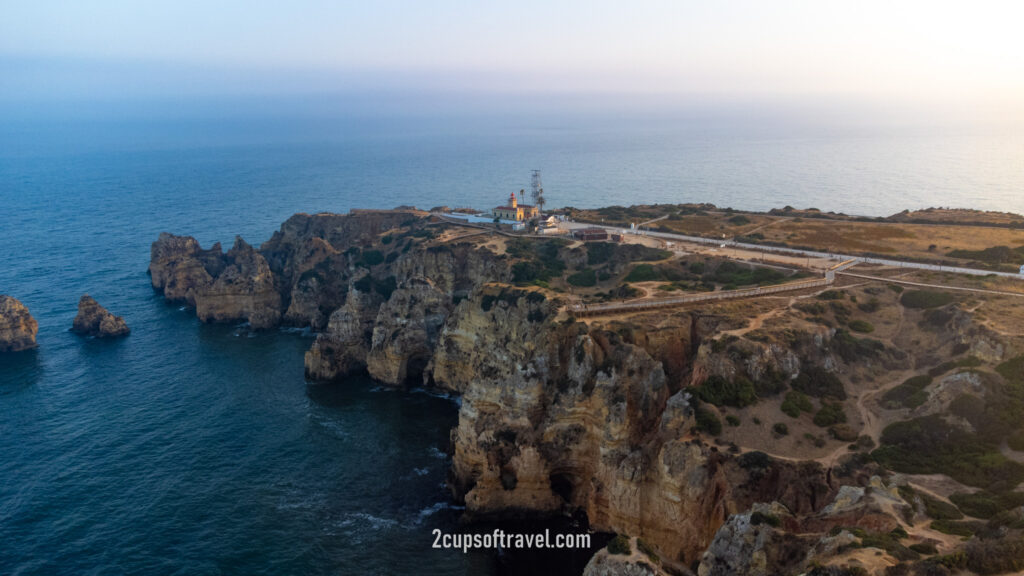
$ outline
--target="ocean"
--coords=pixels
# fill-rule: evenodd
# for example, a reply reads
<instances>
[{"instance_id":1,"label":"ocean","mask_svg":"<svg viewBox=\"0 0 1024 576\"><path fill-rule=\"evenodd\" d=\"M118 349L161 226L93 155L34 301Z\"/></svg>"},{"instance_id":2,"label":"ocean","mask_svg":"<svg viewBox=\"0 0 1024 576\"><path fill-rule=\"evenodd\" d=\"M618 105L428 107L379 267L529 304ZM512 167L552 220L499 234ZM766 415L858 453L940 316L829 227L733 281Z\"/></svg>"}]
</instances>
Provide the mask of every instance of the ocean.
<instances>
[{"instance_id":1,"label":"ocean","mask_svg":"<svg viewBox=\"0 0 1024 576\"><path fill-rule=\"evenodd\" d=\"M150 243L163 231L193 235L205 246L241 235L253 245L263 241L292 213L403 205L492 207L530 183L530 170L541 169L549 207L697 201L757 211L787 205L883 216L908 208L955 206L1024 212L1024 141L1017 132L795 128L779 121L750 127L743 123L584 114L407 116L279 113L205 115L83 115L65 111L58 117L9 117L0 125L0 292L21 299L39 322L39 350L0 357L0 574L492 574L515 571L494 554L431 550L432 529L457 530L459 515L445 488L448 433L457 420L457 400L415 390L388 390L363 377L332 385L305 382L302 357L313 336L300 331L249 332L242 326L200 324L189 310L167 303L151 289L146 272ZM88 340L67 332L83 292L126 319L133 333L121 341Z\"/></svg>"}]
</instances>

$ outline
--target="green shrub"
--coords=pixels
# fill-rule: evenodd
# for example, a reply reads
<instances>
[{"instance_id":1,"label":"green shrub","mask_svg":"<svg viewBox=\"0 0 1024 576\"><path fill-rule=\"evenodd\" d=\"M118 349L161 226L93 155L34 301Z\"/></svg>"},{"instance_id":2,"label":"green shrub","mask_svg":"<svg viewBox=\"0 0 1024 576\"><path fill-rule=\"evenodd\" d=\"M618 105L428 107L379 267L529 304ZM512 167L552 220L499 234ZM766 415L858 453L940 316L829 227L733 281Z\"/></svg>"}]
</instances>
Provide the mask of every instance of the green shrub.
<instances>
[{"instance_id":1,"label":"green shrub","mask_svg":"<svg viewBox=\"0 0 1024 576\"><path fill-rule=\"evenodd\" d=\"M845 298L845 293L841 291L837 290L827 290L818 295L818 298L822 300L841 300Z\"/></svg>"},{"instance_id":2,"label":"green shrub","mask_svg":"<svg viewBox=\"0 0 1024 576\"><path fill-rule=\"evenodd\" d=\"M368 268L384 262L385 257L380 250L366 250L362 252L360 260L360 265Z\"/></svg>"},{"instance_id":3,"label":"green shrub","mask_svg":"<svg viewBox=\"0 0 1024 576\"><path fill-rule=\"evenodd\" d=\"M1024 429L1016 431L1007 438L1008 447L1015 451L1024 451Z\"/></svg>"},{"instance_id":4,"label":"green shrub","mask_svg":"<svg viewBox=\"0 0 1024 576\"><path fill-rule=\"evenodd\" d=\"M956 300L955 296L947 292L941 292L926 290L912 290L902 294L900 300L904 307L915 309L929 309L944 306Z\"/></svg>"},{"instance_id":5,"label":"green shrub","mask_svg":"<svg viewBox=\"0 0 1024 576\"><path fill-rule=\"evenodd\" d=\"M954 505L931 497L923 494L920 497L923 502L926 514L931 518L937 520L959 520L963 518L961 511Z\"/></svg>"},{"instance_id":6,"label":"green shrub","mask_svg":"<svg viewBox=\"0 0 1024 576\"><path fill-rule=\"evenodd\" d=\"M742 226L750 223L752 221L744 215L735 215L728 219L727 221L732 224L738 226Z\"/></svg>"},{"instance_id":7,"label":"green shrub","mask_svg":"<svg viewBox=\"0 0 1024 576\"><path fill-rule=\"evenodd\" d=\"M984 491L975 493L957 493L950 496L950 500L962 511L966 514L978 518L989 519L1003 511L1012 509L1024 505L1024 493L1016 492L1004 492L999 495Z\"/></svg>"},{"instance_id":8,"label":"green shrub","mask_svg":"<svg viewBox=\"0 0 1024 576\"><path fill-rule=\"evenodd\" d=\"M877 340L866 338L856 338L848 332L844 330L837 330L832 342L835 350L844 361L848 362L852 362L868 358L877 358L879 354L885 350L885 345Z\"/></svg>"},{"instance_id":9,"label":"green shrub","mask_svg":"<svg viewBox=\"0 0 1024 576\"><path fill-rule=\"evenodd\" d=\"M961 521L943 520L934 520L930 525L931 529L946 534L964 537L970 537L974 535L978 527L975 523Z\"/></svg>"},{"instance_id":10,"label":"green shrub","mask_svg":"<svg viewBox=\"0 0 1024 576\"><path fill-rule=\"evenodd\" d=\"M750 521L751 525L759 525L763 524L778 528L781 524L780 518L772 514L756 511L751 514Z\"/></svg>"},{"instance_id":11,"label":"green shrub","mask_svg":"<svg viewBox=\"0 0 1024 576\"><path fill-rule=\"evenodd\" d=\"M615 252L616 245L608 242L592 242L587 244L586 248L587 252L587 260L589 266L598 265L607 262Z\"/></svg>"},{"instance_id":12,"label":"green shrub","mask_svg":"<svg viewBox=\"0 0 1024 576\"><path fill-rule=\"evenodd\" d=\"M1024 539L1019 534L1015 535L1011 534L1003 538L995 539L974 539L966 545L966 568L978 574L986 575L995 574L1020 574L1024 569Z\"/></svg>"},{"instance_id":13,"label":"green shrub","mask_svg":"<svg viewBox=\"0 0 1024 576\"><path fill-rule=\"evenodd\" d=\"M820 427L828 427L837 424L847 422L847 417L841 404L837 403L823 403L822 407L815 415L813 419L814 424Z\"/></svg>"},{"instance_id":14,"label":"green shrub","mask_svg":"<svg viewBox=\"0 0 1024 576\"><path fill-rule=\"evenodd\" d=\"M636 542L637 548L651 560L656 563L660 562L659 556L656 550L649 544L645 540L638 538Z\"/></svg>"},{"instance_id":15,"label":"green shrub","mask_svg":"<svg viewBox=\"0 0 1024 576\"><path fill-rule=\"evenodd\" d=\"M740 419L733 415L726 415L726 421L728 425L734 427L738 427L741 423Z\"/></svg>"},{"instance_id":16,"label":"green shrub","mask_svg":"<svg viewBox=\"0 0 1024 576\"><path fill-rule=\"evenodd\" d=\"M995 370L1011 384L1020 385L1024 385L1024 355L1019 355L998 365Z\"/></svg>"},{"instance_id":17,"label":"green shrub","mask_svg":"<svg viewBox=\"0 0 1024 576\"><path fill-rule=\"evenodd\" d=\"M976 434L970 433L945 421L942 416L937 414L891 424L884 429L881 439L881 447L872 452L872 456L882 465L892 470L913 474L945 474L962 483L983 488L994 487L1013 487L1024 480L1024 465L1009 460L998 451L998 446Z\"/></svg>"},{"instance_id":18,"label":"green shrub","mask_svg":"<svg viewBox=\"0 0 1024 576\"><path fill-rule=\"evenodd\" d=\"M567 281L571 285L579 287L592 287L596 285L597 281L595 270L588 268L586 268L576 273L568 276Z\"/></svg>"},{"instance_id":19,"label":"green shrub","mask_svg":"<svg viewBox=\"0 0 1024 576\"><path fill-rule=\"evenodd\" d=\"M619 534L614 537L608 544L607 547L609 554L620 555L628 555L632 554L632 548L630 544L630 540L627 536Z\"/></svg>"},{"instance_id":20,"label":"green shrub","mask_svg":"<svg viewBox=\"0 0 1024 576\"><path fill-rule=\"evenodd\" d=\"M801 392L793 390L787 393L784 401L781 406L781 410L786 414L794 418L798 418L801 412L813 412L813 405L808 396Z\"/></svg>"},{"instance_id":21,"label":"green shrub","mask_svg":"<svg viewBox=\"0 0 1024 576\"><path fill-rule=\"evenodd\" d=\"M785 423L777 423L773 425L773 432L781 436L785 436L789 434L788 427Z\"/></svg>"},{"instance_id":22,"label":"green shrub","mask_svg":"<svg viewBox=\"0 0 1024 576\"><path fill-rule=\"evenodd\" d=\"M836 375L822 368L811 366L804 369L791 384L793 389L813 397L822 398L831 398L843 400L847 397L844 386Z\"/></svg>"},{"instance_id":23,"label":"green shrub","mask_svg":"<svg viewBox=\"0 0 1024 576\"><path fill-rule=\"evenodd\" d=\"M648 264L639 264L634 266L624 279L626 282L640 282L661 280L663 279L663 275L660 269Z\"/></svg>"},{"instance_id":24,"label":"green shrub","mask_svg":"<svg viewBox=\"0 0 1024 576\"><path fill-rule=\"evenodd\" d=\"M1013 249L1007 246L996 246L978 250L966 250L958 249L947 253L948 257L961 259L974 260L993 265L997 265L1016 261L1021 259L1024 254L1024 246Z\"/></svg>"},{"instance_id":25,"label":"green shrub","mask_svg":"<svg viewBox=\"0 0 1024 576\"><path fill-rule=\"evenodd\" d=\"M353 287L361 292L367 293L373 291L388 299L397 287L397 282L396 277L392 276L379 280L368 274L353 283Z\"/></svg>"},{"instance_id":26,"label":"green shrub","mask_svg":"<svg viewBox=\"0 0 1024 576\"><path fill-rule=\"evenodd\" d=\"M933 555L939 553L935 545L930 543L926 543L922 542L922 543L911 544L908 548L920 554L925 555Z\"/></svg>"},{"instance_id":27,"label":"green shrub","mask_svg":"<svg viewBox=\"0 0 1024 576\"><path fill-rule=\"evenodd\" d=\"M704 274L705 279L722 284L728 289L733 289L739 286L754 285L763 285L779 283L787 279L787 275L777 270L769 268L745 266L732 261L723 261L713 272Z\"/></svg>"},{"instance_id":28,"label":"green shrub","mask_svg":"<svg viewBox=\"0 0 1024 576\"><path fill-rule=\"evenodd\" d=\"M877 548L885 551L899 560L904 561L911 561L919 558L918 553L905 546L899 542L900 538L906 537L905 531L901 534L897 532L883 533L885 532L873 533L866 533L861 530L854 530L854 534L861 538L860 547L867 548Z\"/></svg>"},{"instance_id":29,"label":"green shrub","mask_svg":"<svg viewBox=\"0 0 1024 576\"><path fill-rule=\"evenodd\" d=\"M719 419L712 411L698 404L695 408L695 428L699 431L715 436L721 435L722 430L722 425Z\"/></svg>"},{"instance_id":30,"label":"green shrub","mask_svg":"<svg viewBox=\"0 0 1024 576\"><path fill-rule=\"evenodd\" d=\"M927 400L928 394L923 390L934 381L930 375L919 375L910 378L883 394L881 399L886 405L890 404L896 407L901 406L911 408L921 405Z\"/></svg>"},{"instance_id":31,"label":"green shrub","mask_svg":"<svg viewBox=\"0 0 1024 576\"><path fill-rule=\"evenodd\" d=\"M877 298L873 297L866 302L858 304L858 308L862 311L868 313L873 313L878 311L881 306L881 302Z\"/></svg>"},{"instance_id":32,"label":"green shrub","mask_svg":"<svg viewBox=\"0 0 1024 576\"><path fill-rule=\"evenodd\" d=\"M716 375L712 375L706 379L704 383L694 389L695 395L703 401L719 406L730 406L740 408L756 403L757 397L753 383L745 377L739 376L734 380L730 381Z\"/></svg>"},{"instance_id":33,"label":"green shrub","mask_svg":"<svg viewBox=\"0 0 1024 576\"><path fill-rule=\"evenodd\" d=\"M870 323L866 321L862 320L854 320L848 323L848 327L855 332L864 333L870 333L874 331L874 326Z\"/></svg>"}]
</instances>

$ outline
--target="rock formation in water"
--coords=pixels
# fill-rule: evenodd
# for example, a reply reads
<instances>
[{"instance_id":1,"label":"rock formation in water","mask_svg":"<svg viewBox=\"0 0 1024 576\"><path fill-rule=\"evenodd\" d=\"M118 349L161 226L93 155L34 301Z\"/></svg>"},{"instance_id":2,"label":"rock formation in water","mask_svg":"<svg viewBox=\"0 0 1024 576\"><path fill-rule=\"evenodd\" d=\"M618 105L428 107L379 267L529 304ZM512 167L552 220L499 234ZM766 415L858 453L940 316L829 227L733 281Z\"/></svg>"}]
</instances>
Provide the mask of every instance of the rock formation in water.
<instances>
[{"instance_id":1,"label":"rock formation in water","mask_svg":"<svg viewBox=\"0 0 1024 576\"><path fill-rule=\"evenodd\" d=\"M173 301L182 301L195 307L197 316L204 322L226 322L247 321L255 330L277 326L281 317L280 295L275 285L275 279L264 257L241 238L237 238L234 245L226 254L222 253L220 245L216 243L210 250L202 250L195 238L175 236L165 233L152 245L150 271L153 287L162 290L167 298Z\"/></svg>"},{"instance_id":2,"label":"rock formation in water","mask_svg":"<svg viewBox=\"0 0 1024 576\"><path fill-rule=\"evenodd\" d=\"M130 330L123 318L112 314L86 293L80 299L78 306L78 312L73 321L72 331L84 335L96 337L117 337L129 335Z\"/></svg>"},{"instance_id":3,"label":"rock formation in water","mask_svg":"<svg viewBox=\"0 0 1024 576\"><path fill-rule=\"evenodd\" d=\"M0 352L16 352L36 348L36 337L38 330L38 325L25 306L15 298L0 294Z\"/></svg>"},{"instance_id":4,"label":"rock formation in water","mask_svg":"<svg viewBox=\"0 0 1024 576\"><path fill-rule=\"evenodd\" d=\"M925 312L900 307L898 290L858 287L859 301L834 294L638 314L606 320L575 321L566 315L564 296L545 280L523 281L523 277L551 276L607 260L606 275L622 277L644 253L636 247L575 246L567 242L509 239L437 222L415 209L293 216L258 251L239 239L226 255L218 246L203 251L194 239L165 234L152 246L152 283L170 298L191 304L202 321L248 321L255 329L285 324L319 331L304 361L308 378L328 382L362 371L389 385L422 384L461 395L459 422L452 434L451 488L469 520L544 517L583 512L594 529L628 535L646 549L642 563L604 555L587 568L593 575L628 570L702 574L789 574L816 569L841 575L848 565L879 573L888 565L928 562L926 550L954 553L956 543L943 540L927 525L924 501L863 453L879 442L881 425L872 427L870 409L884 397L876 387L893 373L937 372L939 380L926 399L901 416L926 418L946 411L965 394L983 398L987 384L1009 376L942 375L956 366L941 359L969 355L964 367L1005 362L1017 347L956 304ZM885 340L855 336L845 329L855 314L877 321ZM873 557L880 546L884 562Z\"/></svg>"}]
</instances>

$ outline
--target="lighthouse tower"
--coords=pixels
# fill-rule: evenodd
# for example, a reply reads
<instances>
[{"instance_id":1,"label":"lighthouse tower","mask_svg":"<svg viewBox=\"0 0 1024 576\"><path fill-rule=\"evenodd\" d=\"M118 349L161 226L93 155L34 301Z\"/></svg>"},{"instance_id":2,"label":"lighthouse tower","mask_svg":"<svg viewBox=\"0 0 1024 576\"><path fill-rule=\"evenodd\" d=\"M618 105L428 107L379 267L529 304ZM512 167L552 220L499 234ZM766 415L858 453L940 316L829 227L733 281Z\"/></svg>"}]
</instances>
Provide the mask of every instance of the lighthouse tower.
<instances>
[{"instance_id":1,"label":"lighthouse tower","mask_svg":"<svg viewBox=\"0 0 1024 576\"><path fill-rule=\"evenodd\" d=\"M510 194L509 201L509 206L515 211L518 207L518 203L517 198L514 192Z\"/></svg>"}]
</instances>

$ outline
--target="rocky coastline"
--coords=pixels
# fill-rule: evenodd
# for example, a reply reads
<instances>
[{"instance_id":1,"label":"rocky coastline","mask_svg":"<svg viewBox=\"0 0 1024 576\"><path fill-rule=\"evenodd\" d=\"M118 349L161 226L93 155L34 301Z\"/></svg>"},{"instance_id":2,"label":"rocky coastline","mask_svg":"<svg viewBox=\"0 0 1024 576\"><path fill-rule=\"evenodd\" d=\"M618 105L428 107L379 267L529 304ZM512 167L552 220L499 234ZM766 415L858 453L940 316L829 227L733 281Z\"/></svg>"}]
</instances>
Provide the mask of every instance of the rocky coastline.
<instances>
[{"instance_id":1,"label":"rocky coastline","mask_svg":"<svg viewBox=\"0 0 1024 576\"><path fill-rule=\"evenodd\" d=\"M812 314L829 315L829 323L779 313L782 321L740 338L732 334L748 320L749 312L736 304L583 322L566 315L564 295L540 282L515 282L524 262L558 261L575 270L595 261L589 247L502 239L442 222L423 212L410 209L292 216L258 249L238 238L226 253L219 244L204 250L194 238L163 233L153 244L149 269L153 286L171 300L189 304L203 322L246 322L255 330L286 326L308 327L318 334L305 358L305 375L314 381L336 381L363 371L388 386L422 385L461 395L458 426L452 431L451 490L467 521L585 514L593 529L626 535L649 552L637 573L701 574L843 574L850 565L881 574L893 566L921 566L931 560L899 543L882 545L882 561L861 553L870 535L911 532L921 551L937 545L950 555L960 548L915 529L926 514L892 474L853 446L864 431L840 422L826 430L835 457L781 457L719 438L722 417L742 431L762 424L737 410L748 405L711 396L708 381L749 386L759 397L774 398L811 375L842 387L911 371L932 361L894 345L864 343L833 324L837 309L826 304ZM916 343L934 350L958 349L995 362L1007 360L1016 346L953 305ZM635 573L621 566L610 572L607 551L586 573ZM844 399L845 393L821 398L822 411Z\"/></svg>"}]
</instances>

